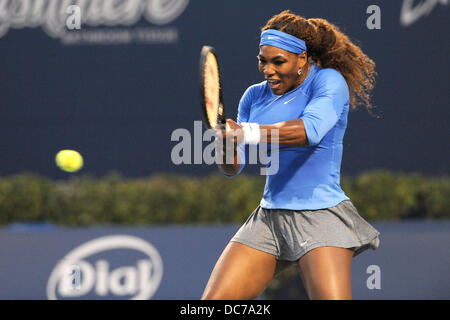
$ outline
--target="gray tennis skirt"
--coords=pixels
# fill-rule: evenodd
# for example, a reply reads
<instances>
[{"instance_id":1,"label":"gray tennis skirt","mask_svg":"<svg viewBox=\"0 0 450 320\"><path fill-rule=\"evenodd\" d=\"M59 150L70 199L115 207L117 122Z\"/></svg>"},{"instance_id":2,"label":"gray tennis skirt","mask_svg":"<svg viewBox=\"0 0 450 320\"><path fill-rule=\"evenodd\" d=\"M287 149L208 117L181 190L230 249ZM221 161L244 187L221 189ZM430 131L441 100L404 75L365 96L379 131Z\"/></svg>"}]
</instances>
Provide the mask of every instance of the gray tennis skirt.
<instances>
[{"instance_id":1,"label":"gray tennis skirt","mask_svg":"<svg viewBox=\"0 0 450 320\"><path fill-rule=\"evenodd\" d=\"M297 261L305 254L311 250L320 247L329 246L354 249L354 257L368 248L375 250L379 245L379 232L360 216L357 210L350 200L345 200L333 207L316 210L263 209L259 205L230 241L238 242L259 250L275 255L277 260Z\"/></svg>"}]
</instances>

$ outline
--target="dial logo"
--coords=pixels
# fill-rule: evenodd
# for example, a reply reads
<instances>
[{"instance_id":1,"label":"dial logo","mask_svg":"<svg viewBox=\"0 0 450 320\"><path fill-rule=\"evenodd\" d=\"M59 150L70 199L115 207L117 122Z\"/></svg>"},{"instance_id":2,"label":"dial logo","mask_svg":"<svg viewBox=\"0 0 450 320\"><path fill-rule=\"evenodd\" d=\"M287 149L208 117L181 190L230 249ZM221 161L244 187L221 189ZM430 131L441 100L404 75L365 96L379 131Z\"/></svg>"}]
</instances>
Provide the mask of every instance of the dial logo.
<instances>
[{"instance_id":1,"label":"dial logo","mask_svg":"<svg viewBox=\"0 0 450 320\"><path fill-rule=\"evenodd\" d=\"M163 263L157 250L149 243L140 238L127 235L111 235L91 240L70 251L55 267L51 273L47 283L47 296L49 300L76 298L106 298L110 297L119 298L126 298L140 300L150 299L159 287L163 273ZM120 266L116 265L119 260ZM115 256L115 260L110 258Z\"/></svg>"}]
</instances>

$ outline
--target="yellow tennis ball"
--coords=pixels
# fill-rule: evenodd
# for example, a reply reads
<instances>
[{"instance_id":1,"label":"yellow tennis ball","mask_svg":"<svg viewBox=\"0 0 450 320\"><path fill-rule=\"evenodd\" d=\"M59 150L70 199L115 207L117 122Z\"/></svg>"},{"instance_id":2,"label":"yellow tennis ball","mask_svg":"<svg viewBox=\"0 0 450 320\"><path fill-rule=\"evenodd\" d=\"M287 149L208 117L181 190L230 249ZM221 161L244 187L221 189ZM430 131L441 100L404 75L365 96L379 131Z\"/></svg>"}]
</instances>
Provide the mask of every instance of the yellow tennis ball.
<instances>
[{"instance_id":1,"label":"yellow tennis ball","mask_svg":"<svg viewBox=\"0 0 450 320\"><path fill-rule=\"evenodd\" d=\"M81 155L77 151L71 150L62 150L57 153L57 154L55 158L55 161L58 167L62 170L68 172L75 172L81 169L83 165L83 159Z\"/></svg>"}]
</instances>

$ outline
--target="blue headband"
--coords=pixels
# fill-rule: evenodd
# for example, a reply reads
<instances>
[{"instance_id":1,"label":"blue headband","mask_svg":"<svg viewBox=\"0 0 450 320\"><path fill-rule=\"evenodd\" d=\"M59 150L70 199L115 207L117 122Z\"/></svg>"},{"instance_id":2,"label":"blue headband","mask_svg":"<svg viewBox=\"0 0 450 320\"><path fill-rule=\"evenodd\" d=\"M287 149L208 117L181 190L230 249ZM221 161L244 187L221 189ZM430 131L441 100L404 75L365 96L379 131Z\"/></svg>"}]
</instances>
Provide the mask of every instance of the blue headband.
<instances>
[{"instance_id":1,"label":"blue headband","mask_svg":"<svg viewBox=\"0 0 450 320\"><path fill-rule=\"evenodd\" d=\"M274 46L284 50L298 54L301 54L302 52L307 50L306 43L302 40L296 37L280 31L272 29L268 29L261 33L260 46L267 45Z\"/></svg>"}]
</instances>

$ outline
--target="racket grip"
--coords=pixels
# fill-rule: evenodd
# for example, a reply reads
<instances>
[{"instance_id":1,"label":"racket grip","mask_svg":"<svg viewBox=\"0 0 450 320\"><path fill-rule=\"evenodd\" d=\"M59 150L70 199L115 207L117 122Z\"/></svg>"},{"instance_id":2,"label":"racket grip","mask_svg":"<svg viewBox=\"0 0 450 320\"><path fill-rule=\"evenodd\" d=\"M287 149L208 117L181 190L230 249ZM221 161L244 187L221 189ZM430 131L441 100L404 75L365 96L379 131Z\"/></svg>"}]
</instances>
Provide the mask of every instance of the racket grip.
<instances>
[{"instance_id":1,"label":"racket grip","mask_svg":"<svg viewBox=\"0 0 450 320\"><path fill-rule=\"evenodd\" d=\"M222 103L219 104L218 115L218 122L224 124L226 124L226 120L223 114L223 107Z\"/></svg>"}]
</instances>

